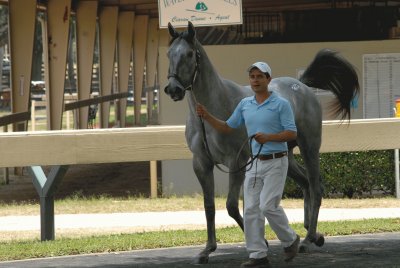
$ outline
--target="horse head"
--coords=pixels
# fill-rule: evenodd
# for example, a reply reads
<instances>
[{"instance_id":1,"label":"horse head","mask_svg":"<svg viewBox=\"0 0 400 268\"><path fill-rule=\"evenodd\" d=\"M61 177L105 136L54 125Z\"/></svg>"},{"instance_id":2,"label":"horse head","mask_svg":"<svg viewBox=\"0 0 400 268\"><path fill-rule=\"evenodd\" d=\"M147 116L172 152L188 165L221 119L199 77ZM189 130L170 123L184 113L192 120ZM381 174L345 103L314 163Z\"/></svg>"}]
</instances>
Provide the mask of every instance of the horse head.
<instances>
[{"instance_id":1,"label":"horse head","mask_svg":"<svg viewBox=\"0 0 400 268\"><path fill-rule=\"evenodd\" d=\"M169 22L168 26L169 32L172 38L169 49L167 53L169 60L168 83L164 90L174 101L179 101L183 99L185 95L185 91L191 89L198 71L199 57L199 52L196 48L195 30L193 25L190 21L188 24L188 30L179 34Z\"/></svg>"}]
</instances>

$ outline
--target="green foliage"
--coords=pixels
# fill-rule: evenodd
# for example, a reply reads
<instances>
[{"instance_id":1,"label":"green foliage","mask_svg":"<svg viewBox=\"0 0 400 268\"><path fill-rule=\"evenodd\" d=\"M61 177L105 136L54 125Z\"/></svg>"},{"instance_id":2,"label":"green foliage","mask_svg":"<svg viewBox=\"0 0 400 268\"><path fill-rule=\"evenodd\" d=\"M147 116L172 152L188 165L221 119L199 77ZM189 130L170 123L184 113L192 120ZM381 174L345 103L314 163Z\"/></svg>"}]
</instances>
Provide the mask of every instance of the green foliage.
<instances>
[{"instance_id":1,"label":"green foliage","mask_svg":"<svg viewBox=\"0 0 400 268\"><path fill-rule=\"evenodd\" d=\"M326 153L320 155L320 163L322 179L322 184L324 188L324 197L330 197L341 196L351 198L378 195L393 195L395 191L394 168L394 154L393 150L387 150L385 151L344 152L340 153ZM299 186L297 186L293 180L289 179L284 192L284 197L302 197L302 192ZM300 156L296 156L297 160L302 163Z\"/></svg>"}]
</instances>

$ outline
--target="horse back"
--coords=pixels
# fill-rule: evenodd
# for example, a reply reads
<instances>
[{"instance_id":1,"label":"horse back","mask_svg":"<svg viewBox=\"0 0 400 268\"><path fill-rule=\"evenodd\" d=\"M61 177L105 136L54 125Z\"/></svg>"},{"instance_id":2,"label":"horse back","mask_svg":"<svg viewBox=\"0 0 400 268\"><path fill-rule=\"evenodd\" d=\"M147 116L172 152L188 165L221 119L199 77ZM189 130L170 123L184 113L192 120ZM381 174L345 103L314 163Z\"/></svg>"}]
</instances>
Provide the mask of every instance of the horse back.
<instances>
[{"instance_id":1,"label":"horse back","mask_svg":"<svg viewBox=\"0 0 400 268\"><path fill-rule=\"evenodd\" d=\"M272 80L270 84L270 90L276 92L282 97L288 100L291 105L293 111L298 134L303 135L318 137L321 135L322 123L322 109L319 100L312 89L298 80L290 77L280 77Z\"/></svg>"}]
</instances>

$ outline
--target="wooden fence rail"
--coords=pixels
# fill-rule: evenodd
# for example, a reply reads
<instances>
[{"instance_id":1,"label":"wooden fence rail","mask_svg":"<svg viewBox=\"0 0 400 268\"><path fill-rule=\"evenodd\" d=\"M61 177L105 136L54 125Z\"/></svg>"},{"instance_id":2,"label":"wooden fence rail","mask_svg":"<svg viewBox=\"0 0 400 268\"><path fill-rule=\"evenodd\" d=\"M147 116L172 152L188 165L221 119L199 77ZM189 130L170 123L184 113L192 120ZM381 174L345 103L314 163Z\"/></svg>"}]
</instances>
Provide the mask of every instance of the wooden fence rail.
<instances>
[{"instance_id":1,"label":"wooden fence rail","mask_svg":"<svg viewBox=\"0 0 400 268\"><path fill-rule=\"evenodd\" d=\"M30 111L26 111L28 112L23 112L11 114L0 117L0 126L6 126L17 122L26 121L30 119L31 115Z\"/></svg>"},{"instance_id":2,"label":"wooden fence rail","mask_svg":"<svg viewBox=\"0 0 400 268\"><path fill-rule=\"evenodd\" d=\"M43 165L63 165L141 161L184 159L190 159L192 155L187 146L184 134L185 126L151 126L147 127L96 129L23 132L10 132L0 133L0 147L2 151L0 158L0 167ZM363 151L370 150L379 150L400 148L400 118L389 118L385 119L369 119L351 120L350 124L338 121L324 121L323 126L323 132L321 152Z\"/></svg>"}]
</instances>

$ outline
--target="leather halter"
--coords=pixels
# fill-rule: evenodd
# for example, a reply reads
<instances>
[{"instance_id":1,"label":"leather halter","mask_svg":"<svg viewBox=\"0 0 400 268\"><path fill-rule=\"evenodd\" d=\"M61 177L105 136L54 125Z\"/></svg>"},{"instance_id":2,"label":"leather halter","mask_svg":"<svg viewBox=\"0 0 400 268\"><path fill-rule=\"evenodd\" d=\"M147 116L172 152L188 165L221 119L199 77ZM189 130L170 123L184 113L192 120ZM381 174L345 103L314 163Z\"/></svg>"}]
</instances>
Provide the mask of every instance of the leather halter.
<instances>
[{"instance_id":1,"label":"leather halter","mask_svg":"<svg viewBox=\"0 0 400 268\"><path fill-rule=\"evenodd\" d=\"M200 67L200 62L199 64L200 58L200 52L197 48L196 50L196 57L195 70L192 76L191 82L188 86L184 86L180 78L177 74L176 72L169 73L167 77L168 79L172 77L172 78L176 79L179 83L184 89L185 90L193 90L193 85L197 76L198 71L199 73Z\"/></svg>"}]
</instances>

